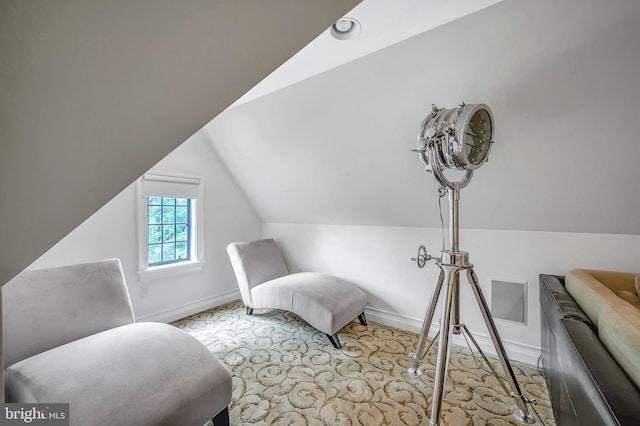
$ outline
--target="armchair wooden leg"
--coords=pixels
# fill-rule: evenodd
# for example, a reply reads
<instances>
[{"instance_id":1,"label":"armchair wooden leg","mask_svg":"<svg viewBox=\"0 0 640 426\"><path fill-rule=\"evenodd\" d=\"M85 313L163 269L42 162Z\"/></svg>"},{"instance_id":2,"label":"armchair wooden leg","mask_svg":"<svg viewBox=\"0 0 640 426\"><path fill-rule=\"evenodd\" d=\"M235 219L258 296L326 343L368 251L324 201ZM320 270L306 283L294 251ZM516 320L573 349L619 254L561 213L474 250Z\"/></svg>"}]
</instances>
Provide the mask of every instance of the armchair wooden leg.
<instances>
[{"instance_id":1,"label":"armchair wooden leg","mask_svg":"<svg viewBox=\"0 0 640 426\"><path fill-rule=\"evenodd\" d=\"M228 426L230 425L229 418L229 414L228 407L226 407L216 415L212 420L213 426Z\"/></svg>"},{"instance_id":2,"label":"armchair wooden leg","mask_svg":"<svg viewBox=\"0 0 640 426\"><path fill-rule=\"evenodd\" d=\"M252 315L254 309L251 307L246 306L246 314L248 315Z\"/></svg>"},{"instance_id":3,"label":"armchair wooden leg","mask_svg":"<svg viewBox=\"0 0 640 426\"><path fill-rule=\"evenodd\" d=\"M326 334L329 339L334 347L337 349L340 349L341 347L341 346L337 333L336 333L333 335Z\"/></svg>"},{"instance_id":4,"label":"armchair wooden leg","mask_svg":"<svg viewBox=\"0 0 640 426\"><path fill-rule=\"evenodd\" d=\"M365 315L365 313L364 312L359 315L358 314L358 319L361 325L366 326L367 326L367 321Z\"/></svg>"}]
</instances>

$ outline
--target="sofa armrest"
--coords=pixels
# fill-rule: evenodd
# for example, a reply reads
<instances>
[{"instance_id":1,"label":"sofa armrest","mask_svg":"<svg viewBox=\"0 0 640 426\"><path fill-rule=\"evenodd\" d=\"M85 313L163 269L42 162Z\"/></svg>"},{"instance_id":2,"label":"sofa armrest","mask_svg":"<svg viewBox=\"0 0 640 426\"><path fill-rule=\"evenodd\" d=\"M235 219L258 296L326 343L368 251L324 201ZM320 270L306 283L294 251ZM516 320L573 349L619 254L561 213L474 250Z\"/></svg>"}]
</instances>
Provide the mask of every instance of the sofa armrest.
<instances>
[{"instance_id":1,"label":"sofa armrest","mask_svg":"<svg viewBox=\"0 0 640 426\"><path fill-rule=\"evenodd\" d=\"M544 274L540 274L539 278L540 290L540 303L542 310L542 314L545 315L548 324L556 325L561 318L568 318L586 323L594 331L595 327L573 298L568 292L564 284L564 277Z\"/></svg>"},{"instance_id":2,"label":"sofa armrest","mask_svg":"<svg viewBox=\"0 0 640 426\"><path fill-rule=\"evenodd\" d=\"M556 335L558 363L558 371L571 401L578 423L562 419L556 419L559 424L635 425L640 417L640 392L601 344L598 338L584 322L568 319L561 319Z\"/></svg>"}]
</instances>

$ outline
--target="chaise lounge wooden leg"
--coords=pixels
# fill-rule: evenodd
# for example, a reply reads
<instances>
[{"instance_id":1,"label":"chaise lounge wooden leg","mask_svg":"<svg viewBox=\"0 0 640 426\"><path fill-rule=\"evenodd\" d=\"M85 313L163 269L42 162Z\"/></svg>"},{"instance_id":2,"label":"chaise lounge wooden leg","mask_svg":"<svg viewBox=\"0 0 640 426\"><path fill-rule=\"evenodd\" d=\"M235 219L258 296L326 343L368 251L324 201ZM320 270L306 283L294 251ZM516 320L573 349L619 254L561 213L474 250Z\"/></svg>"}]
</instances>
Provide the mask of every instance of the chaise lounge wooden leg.
<instances>
[{"instance_id":1,"label":"chaise lounge wooden leg","mask_svg":"<svg viewBox=\"0 0 640 426\"><path fill-rule=\"evenodd\" d=\"M212 420L213 426L228 426L230 425L229 418L229 414L228 407L226 407L216 415Z\"/></svg>"},{"instance_id":2,"label":"chaise lounge wooden leg","mask_svg":"<svg viewBox=\"0 0 640 426\"><path fill-rule=\"evenodd\" d=\"M246 314L248 315L252 315L254 309L251 307L246 306Z\"/></svg>"},{"instance_id":3,"label":"chaise lounge wooden leg","mask_svg":"<svg viewBox=\"0 0 640 426\"><path fill-rule=\"evenodd\" d=\"M341 347L340 341L339 341L337 333L336 333L332 335L326 334L329 339L334 347L337 349L340 349Z\"/></svg>"},{"instance_id":4,"label":"chaise lounge wooden leg","mask_svg":"<svg viewBox=\"0 0 640 426\"><path fill-rule=\"evenodd\" d=\"M358 315L358 319L361 325L366 326L367 326L367 322L364 311L363 313L362 313Z\"/></svg>"}]
</instances>

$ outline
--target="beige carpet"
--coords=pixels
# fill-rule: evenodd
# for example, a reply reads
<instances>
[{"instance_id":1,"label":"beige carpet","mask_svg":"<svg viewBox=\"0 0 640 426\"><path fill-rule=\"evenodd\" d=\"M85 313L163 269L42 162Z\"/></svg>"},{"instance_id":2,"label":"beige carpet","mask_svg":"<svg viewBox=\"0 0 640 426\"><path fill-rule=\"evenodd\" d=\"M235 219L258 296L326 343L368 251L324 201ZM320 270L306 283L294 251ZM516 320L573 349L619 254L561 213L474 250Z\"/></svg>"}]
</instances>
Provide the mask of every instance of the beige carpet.
<instances>
[{"instance_id":1,"label":"beige carpet","mask_svg":"<svg viewBox=\"0 0 640 426\"><path fill-rule=\"evenodd\" d=\"M334 349L325 335L317 331L293 314L279 311L258 311L251 316L246 315L240 302L234 302L173 323L198 338L229 368L233 375L233 394L230 410L231 425L428 425L436 354L433 348L422 366L424 373L421 377L412 377L406 372L410 361L407 354L415 349L417 334L371 323L365 328L355 319L339 333L343 350ZM505 395L494 376L480 368L468 349L453 346L451 354L441 420L441 425L520 425L511 413L517 408L511 397ZM536 409L546 425L555 425L544 380L535 368L511 362L523 392L537 400ZM502 371L498 359L492 359L498 371Z\"/></svg>"}]
</instances>

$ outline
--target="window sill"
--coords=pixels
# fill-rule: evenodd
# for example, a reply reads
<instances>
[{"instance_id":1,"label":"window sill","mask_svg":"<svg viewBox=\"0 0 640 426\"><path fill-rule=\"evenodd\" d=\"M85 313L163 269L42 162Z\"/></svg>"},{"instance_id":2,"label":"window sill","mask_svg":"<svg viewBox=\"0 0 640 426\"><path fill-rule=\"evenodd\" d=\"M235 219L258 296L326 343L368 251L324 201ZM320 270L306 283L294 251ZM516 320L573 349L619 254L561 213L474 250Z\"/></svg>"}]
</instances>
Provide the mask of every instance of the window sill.
<instances>
[{"instance_id":1,"label":"window sill","mask_svg":"<svg viewBox=\"0 0 640 426\"><path fill-rule=\"evenodd\" d=\"M195 261L154 267L137 271L138 277L138 281L142 282L155 280L158 279L162 279L185 274L202 271L206 262L205 260L199 260Z\"/></svg>"}]
</instances>

